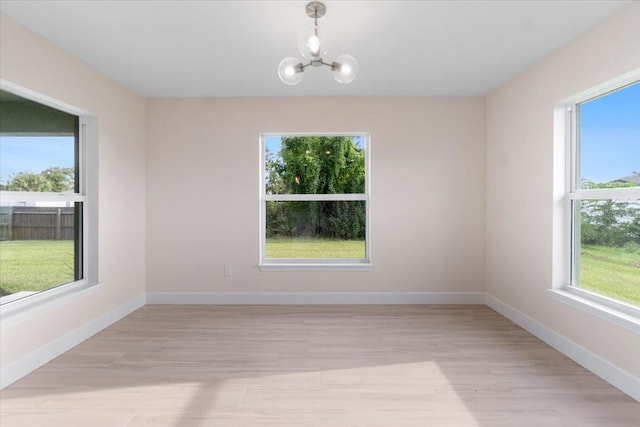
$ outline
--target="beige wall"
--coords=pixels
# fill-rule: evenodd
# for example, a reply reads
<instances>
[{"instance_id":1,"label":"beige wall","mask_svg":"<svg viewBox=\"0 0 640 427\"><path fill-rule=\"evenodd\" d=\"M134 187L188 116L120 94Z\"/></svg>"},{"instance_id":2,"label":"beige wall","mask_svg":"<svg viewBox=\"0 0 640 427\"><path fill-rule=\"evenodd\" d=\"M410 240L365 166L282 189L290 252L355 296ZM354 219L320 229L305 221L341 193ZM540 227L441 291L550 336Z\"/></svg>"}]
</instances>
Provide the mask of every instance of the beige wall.
<instances>
[{"instance_id":1,"label":"beige wall","mask_svg":"<svg viewBox=\"0 0 640 427\"><path fill-rule=\"evenodd\" d=\"M484 270L484 98L277 98L150 100L148 112L147 183L147 292L337 292L482 291ZM371 232L373 269L369 272L260 272L257 268L259 257L259 136L261 132L371 132ZM223 264L233 264L233 275L225 278Z\"/></svg>"},{"instance_id":2,"label":"beige wall","mask_svg":"<svg viewBox=\"0 0 640 427\"><path fill-rule=\"evenodd\" d=\"M553 108L557 101L640 66L640 5L633 5L487 97L483 98L298 98L150 100L146 101L3 16L0 25L0 78L98 115L100 122L100 265L102 287L68 305L52 308L17 325L2 328L0 362L4 366L145 292L328 292L485 291L632 374L640 375L639 336L551 299L552 214ZM370 272L283 273L258 271L259 132L337 132L370 132L372 169L371 215L373 268ZM223 276L223 264L233 264L233 276Z\"/></svg>"},{"instance_id":3,"label":"beige wall","mask_svg":"<svg viewBox=\"0 0 640 427\"><path fill-rule=\"evenodd\" d=\"M552 272L553 168L553 106L561 100L640 67L640 5L633 5L583 36L487 97L486 196L486 286L487 292L630 373L640 376L640 337L636 334L553 300L550 293Z\"/></svg>"},{"instance_id":4,"label":"beige wall","mask_svg":"<svg viewBox=\"0 0 640 427\"><path fill-rule=\"evenodd\" d=\"M145 250L144 226L145 216L144 196L145 188L146 103L143 98L132 93L78 60L2 15L0 23L0 78L6 81L96 115L99 121L99 207L100 259L99 266L102 285L93 292L68 304L45 309L41 313L9 327L3 326L0 335L0 358L2 367L127 302L144 294L145 274L144 268Z\"/></svg>"}]
</instances>

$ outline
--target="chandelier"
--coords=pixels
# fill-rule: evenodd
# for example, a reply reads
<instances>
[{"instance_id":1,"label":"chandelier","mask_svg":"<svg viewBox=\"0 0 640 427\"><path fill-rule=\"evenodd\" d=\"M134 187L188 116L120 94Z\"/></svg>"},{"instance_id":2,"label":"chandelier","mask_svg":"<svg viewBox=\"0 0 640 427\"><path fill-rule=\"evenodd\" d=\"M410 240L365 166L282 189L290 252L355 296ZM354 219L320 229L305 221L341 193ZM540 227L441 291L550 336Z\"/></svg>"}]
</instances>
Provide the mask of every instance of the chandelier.
<instances>
[{"instance_id":1,"label":"chandelier","mask_svg":"<svg viewBox=\"0 0 640 427\"><path fill-rule=\"evenodd\" d=\"M358 70L358 64L355 58L350 55L343 55L339 56L332 62L325 62L323 57L327 52L325 33L318 27L318 19L324 16L326 12L326 6L321 2L313 1L306 4L306 14L314 20L313 25L304 29L298 40L298 49L304 59L303 60L293 57L287 57L280 62L278 69L278 74L283 83L290 85L294 85L300 82L303 78L305 69L311 66L316 67L326 66L330 67L333 77L337 82L346 84L352 82L356 77ZM309 61L303 64L304 60Z\"/></svg>"}]
</instances>

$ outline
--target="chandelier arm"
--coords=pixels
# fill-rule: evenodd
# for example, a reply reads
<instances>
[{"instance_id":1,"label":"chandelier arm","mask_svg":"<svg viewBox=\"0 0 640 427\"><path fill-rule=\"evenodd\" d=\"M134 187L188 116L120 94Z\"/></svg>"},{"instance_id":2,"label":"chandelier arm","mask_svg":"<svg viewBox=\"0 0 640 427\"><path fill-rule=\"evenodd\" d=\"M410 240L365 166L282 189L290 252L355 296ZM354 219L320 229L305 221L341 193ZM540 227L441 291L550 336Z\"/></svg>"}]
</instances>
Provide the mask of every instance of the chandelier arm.
<instances>
[{"instance_id":1,"label":"chandelier arm","mask_svg":"<svg viewBox=\"0 0 640 427\"><path fill-rule=\"evenodd\" d=\"M303 71L308 67L312 65L313 65L313 61L310 61L310 62L306 64L302 64L302 62L299 66L299 68Z\"/></svg>"}]
</instances>

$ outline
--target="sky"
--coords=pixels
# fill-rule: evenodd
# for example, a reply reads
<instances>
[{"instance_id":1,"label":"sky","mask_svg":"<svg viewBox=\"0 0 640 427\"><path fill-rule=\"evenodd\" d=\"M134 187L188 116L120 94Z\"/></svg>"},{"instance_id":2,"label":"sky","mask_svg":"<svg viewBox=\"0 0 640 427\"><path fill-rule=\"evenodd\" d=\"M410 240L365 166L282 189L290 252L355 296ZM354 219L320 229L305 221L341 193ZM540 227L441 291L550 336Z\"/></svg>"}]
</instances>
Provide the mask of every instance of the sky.
<instances>
[{"instance_id":1,"label":"sky","mask_svg":"<svg viewBox=\"0 0 640 427\"><path fill-rule=\"evenodd\" d=\"M581 178L596 183L608 182L631 175L633 171L640 173L640 82L620 90L581 104L580 111L580 140L581 144L580 163Z\"/></svg>"},{"instance_id":2,"label":"sky","mask_svg":"<svg viewBox=\"0 0 640 427\"><path fill-rule=\"evenodd\" d=\"M4 184L13 176L21 172L27 172L38 173L50 167L74 167L74 137L70 136L59 137L28 137L0 136L0 181Z\"/></svg>"}]
</instances>

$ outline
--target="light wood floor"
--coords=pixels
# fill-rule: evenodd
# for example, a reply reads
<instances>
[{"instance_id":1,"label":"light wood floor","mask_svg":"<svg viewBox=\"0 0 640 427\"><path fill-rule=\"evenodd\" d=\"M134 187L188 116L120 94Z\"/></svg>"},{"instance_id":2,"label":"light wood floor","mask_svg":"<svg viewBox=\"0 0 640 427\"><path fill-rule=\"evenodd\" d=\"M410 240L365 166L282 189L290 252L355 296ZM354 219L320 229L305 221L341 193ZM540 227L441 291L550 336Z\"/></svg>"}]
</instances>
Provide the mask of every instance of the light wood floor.
<instances>
[{"instance_id":1,"label":"light wood floor","mask_svg":"<svg viewBox=\"0 0 640 427\"><path fill-rule=\"evenodd\" d=\"M640 404L612 387L485 306L146 306L0 392L0 426L353 426L536 426L583 427L640 426Z\"/></svg>"}]
</instances>

